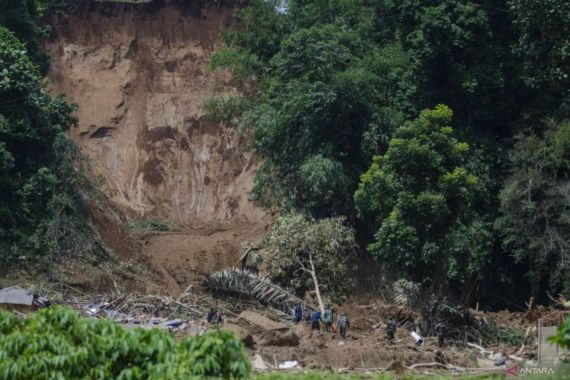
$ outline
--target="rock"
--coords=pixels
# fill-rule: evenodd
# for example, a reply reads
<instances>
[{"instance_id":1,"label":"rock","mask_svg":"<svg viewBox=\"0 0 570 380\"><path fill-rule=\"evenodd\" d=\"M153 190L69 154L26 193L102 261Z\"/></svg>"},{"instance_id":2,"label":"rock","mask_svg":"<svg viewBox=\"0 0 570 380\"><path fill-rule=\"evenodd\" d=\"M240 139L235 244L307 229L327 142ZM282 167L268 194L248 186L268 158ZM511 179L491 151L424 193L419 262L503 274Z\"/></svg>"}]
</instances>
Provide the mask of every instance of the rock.
<instances>
[{"instance_id":1,"label":"rock","mask_svg":"<svg viewBox=\"0 0 570 380\"><path fill-rule=\"evenodd\" d=\"M259 335L269 330L274 330L283 328L287 328L287 327L268 318L264 316L254 312L250 311L243 311L238 317L238 325L248 330L251 334L255 335Z\"/></svg>"},{"instance_id":2,"label":"rock","mask_svg":"<svg viewBox=\"0 0 570 380\"><path fill-rule=\"evenodd\" d=\"M270 368L267 364L259 354L256 354L252 359L252 365L255 370L260 371L264 371L269 369Z\"/></svg>"},{"instance_id":3,"label":"rock","mask_svg":"<svg viewBox=\"0 0 570 380\"><path fill-rule=\"evenodd\" d=\"M281 347L286 346L298 346L300 342L300 338L297 334L286 327L280 328L266 331L261 335L260 340L260 345L267 346L277 346Z\"/></svg>"},{"instance_id":4,"label":"rock","mask_svg":"<svg viewBox=\"0 0 570 380\"><path fill-rule=\"evenodd\" d=\"M240 326L236 324L231 323L227 323L225 324L224 325L224 329L231 331L242 341L247 348L253 348L255 345L255 341L253 337L249 332L249 331Z\"/></svg>"},{"instance_id":5,"label":"rock","mask_svg":"<svg viewBox=\"0 0 570 380\"><path fill-rule=\"evenodd\" d=\"M259 344L265 346L277 346L281 347L288 346L298 346L300 342L300 337L288 327L280 323L274 321L260 314L250 311L244 311L237 318L238 323L237 327L247 330L248 333L252 335L259 336Z\"/></svg>"}]
</instances>

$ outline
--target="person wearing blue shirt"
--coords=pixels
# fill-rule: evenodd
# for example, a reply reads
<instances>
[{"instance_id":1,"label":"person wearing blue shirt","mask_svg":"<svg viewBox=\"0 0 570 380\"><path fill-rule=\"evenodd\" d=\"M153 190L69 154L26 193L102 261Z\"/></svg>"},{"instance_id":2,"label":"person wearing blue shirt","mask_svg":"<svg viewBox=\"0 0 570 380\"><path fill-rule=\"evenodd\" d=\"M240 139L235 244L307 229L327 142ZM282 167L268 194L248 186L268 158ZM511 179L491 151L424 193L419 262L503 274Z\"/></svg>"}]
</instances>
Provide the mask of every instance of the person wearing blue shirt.
<instances>
[{"instance_id":1,"label":"person wearing blue shirt","mask_svg":"<svg viewBox=\"0 0 570 380\"><path fill-rule=\"evenodd\" d=\"M321 314L320 310L316 310L311 316L311 337L314 330L319 331L320 327Z\"/></svg>"},{"instance_id":2,"label":"person wearing blue shirt","mask_svg":"<svg viewBox=\"0 0 570 380\"><path fill-rule=\"evenodd\" d=\"M300 304L296 304L294 310L294 316L293 320L294 324L297 324L301 322L302 320L303 312L301 307Z\"/></svg>"}]
</instances>

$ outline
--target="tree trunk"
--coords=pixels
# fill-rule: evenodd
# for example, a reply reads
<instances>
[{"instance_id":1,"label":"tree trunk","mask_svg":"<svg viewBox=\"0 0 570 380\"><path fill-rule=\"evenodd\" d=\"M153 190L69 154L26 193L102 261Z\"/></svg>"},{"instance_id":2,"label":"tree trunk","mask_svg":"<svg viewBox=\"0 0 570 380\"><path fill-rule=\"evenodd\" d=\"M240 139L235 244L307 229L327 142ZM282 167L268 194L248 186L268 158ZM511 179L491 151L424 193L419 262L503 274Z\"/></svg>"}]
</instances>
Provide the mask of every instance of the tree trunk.
<instances>
[{"instance_id":1,"label":"tree trunk","mask_svg":"<svg viewBox=\"0 0 570 380\"><path fill-rule=\"evenodd\" d=\"M309 264L310 262L311 269L310 273L313 279L315 290L316 295L319 306L321 313L323 319L324 317L325 309L320 292L319 284L318 281L314 264L312 259L312 255L310 253L309 255Z\"/></svg>"}]
</instances>

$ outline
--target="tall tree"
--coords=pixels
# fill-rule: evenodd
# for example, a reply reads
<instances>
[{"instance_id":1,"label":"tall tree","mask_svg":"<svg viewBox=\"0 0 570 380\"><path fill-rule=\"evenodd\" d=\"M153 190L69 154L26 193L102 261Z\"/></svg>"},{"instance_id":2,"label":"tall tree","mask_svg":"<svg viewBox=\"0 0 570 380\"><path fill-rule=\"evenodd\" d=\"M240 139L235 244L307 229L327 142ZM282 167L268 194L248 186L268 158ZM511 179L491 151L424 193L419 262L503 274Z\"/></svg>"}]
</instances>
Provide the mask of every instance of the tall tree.
<instances>
[{"instance_id":1,"label":"tall tree","mask_svg":"<svg viewBox=\"0 0 570 380\"><path fill-rule=\"evenodd\" d=\"M419 108L431 107L438 102L450 105L461 125L481 128L494 126L505 127L496 124L496 118L502 121L502 106L505 100L505 62L499 62L504 57L502 51L510 49L494 33L489 13L496 4L485 2L466 0L403 0L390 3L390 9L399 18L397 26L401 35L403 45L410 57L415 77L419 87Z\"/></svg>"},{"instance_id":2,"label":"tall tree","mask_svg":"<svg viewBox=\"0 0 570 380\"><path fill-rule=\"evenodd\" d=\"M570 294L570 123L566 122L552 127L543 138L528 132L517 137L517 142L510 154L512 169L500 194L501 208L501 216L497 221L497 226L503 237L504 248L514 255L515 259L528 265L528 274L534 295L539 296L546 291L553 293L563 292L567 298Z\"/></svg>"},{"instance_id":3,"label":"tall tree","mask_svg":"<svg viewBox=\"0 0 570 380\"><path fill-rule=\"evenodd\" d=\"M485 227L461 218L472 200L477 179L464 168L464 159L470 146L455 139L451 126L452 112L446 105L438 105L435 109L422 111L417 119L407 123L397 130L384 155L375 157L373 163L367 172L362 175L359 187L355 194L356 205L361 216L374 220L377 230L368 250L375 255L383 266L392 273L420 284L425 300L432 294L438 304L444 286L449 283L449 275L456 271L466 274L476 272L489 252L489 247L480 244L480 239L485 237ZM429 320L434 315L425 315Z\"/></svg>"},{"instance_id":4,"label":"tall tree","mask_svg":"<svg viewBox=\"0 0 570 380\"><path fill-rule=\"evenodd\" d=\"M49 59L42 51L40 45L41 38L46 37L49 29L40 22L41 13L39 9L40 3L45 3L49 0L0 0L0 26L12 31L23 44L31 61L37 65L40 74L46 74L49 67Z\"/></svg>"}]
</instances>

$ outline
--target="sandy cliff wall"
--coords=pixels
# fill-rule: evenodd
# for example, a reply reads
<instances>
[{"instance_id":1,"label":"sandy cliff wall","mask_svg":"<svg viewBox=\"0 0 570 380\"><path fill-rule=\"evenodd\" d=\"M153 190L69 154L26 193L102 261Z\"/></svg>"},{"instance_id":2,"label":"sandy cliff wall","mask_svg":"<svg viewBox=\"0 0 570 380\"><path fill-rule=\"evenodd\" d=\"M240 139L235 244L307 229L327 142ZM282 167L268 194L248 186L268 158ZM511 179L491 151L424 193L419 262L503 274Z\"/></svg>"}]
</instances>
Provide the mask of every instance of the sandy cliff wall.
<instances>
[{"instance_id":1,"label":"sandy cliff wall","mask_svg":"<svg viewBox=\"0 0 570 380\"><path fill-rule=\"evenodd\" d=\"M71 101L78 104L79 126L71 131L71 136L90 160L94 174L104 176L106 191L113 205L130 218L149 216L167 220L179 229L177 233L150 236L145 243L149 251L171 267L174 276L181 284L191 278L191 273L206 272L227 265L242 251L240 243L260 237L270 220L264 211L250 202L248 195L258 162L249 150L247 138L235 131L212 123L204 117L200 104L212 94L215 78L203 74L208 57L217 46L218 33L231 17L233 9L201 6L199 2L181 6L162 0L159 5L126 5L100 6L63 18L52 18L53 32L45 47L53 62L50 73L53 93L65 93ZM226 83L222 83L226 91L235 91Z\"/></svg>"}]
</instances>

